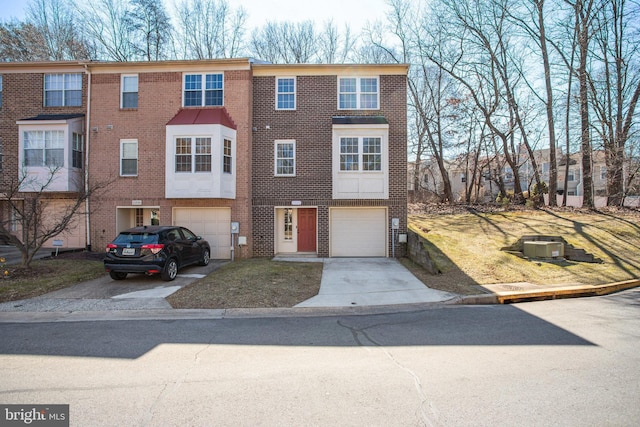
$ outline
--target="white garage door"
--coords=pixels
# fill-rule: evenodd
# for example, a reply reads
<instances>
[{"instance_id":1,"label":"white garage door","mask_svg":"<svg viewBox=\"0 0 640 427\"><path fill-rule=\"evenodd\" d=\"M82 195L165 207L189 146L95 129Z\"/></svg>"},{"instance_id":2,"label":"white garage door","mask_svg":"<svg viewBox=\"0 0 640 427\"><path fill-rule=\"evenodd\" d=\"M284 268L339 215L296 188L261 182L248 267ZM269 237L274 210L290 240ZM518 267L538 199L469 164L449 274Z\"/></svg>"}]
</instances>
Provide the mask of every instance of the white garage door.
<instances>
[{"instance_id":1,"label":"white garage door","mask_svg":"<svg viewBox=\"0 0 640 427\"><path fill-rule=\"evenodd\" d=\"M185 227L189 229L209 242L211 249L211 258L216 259L230 259L230 254L231 240L230 233L231 209L227 208L174 208L173 213L173 224Z\"/></svg>"},{"instance_id":2,"label":"white garage door","mask_svg":"<svg viewBox=\"0 0 640 427\"><path fill-rule=\"evenodd\" d=\"M332 208L330 212L330 256L335 257L385 257L387 241L386 208Z\"/></svg>"}]
</instances>

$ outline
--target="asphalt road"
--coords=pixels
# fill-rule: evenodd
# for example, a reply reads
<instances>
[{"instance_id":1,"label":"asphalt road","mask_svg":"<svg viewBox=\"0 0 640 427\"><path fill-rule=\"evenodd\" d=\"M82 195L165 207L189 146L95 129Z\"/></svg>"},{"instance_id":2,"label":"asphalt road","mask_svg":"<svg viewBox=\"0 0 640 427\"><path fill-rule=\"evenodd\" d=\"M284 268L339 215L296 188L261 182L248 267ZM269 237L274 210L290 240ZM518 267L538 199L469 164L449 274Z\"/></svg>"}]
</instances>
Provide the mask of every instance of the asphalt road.
<instances>
[{"instance_id":1,"label":"asphalt road","mask_svg":"<svg viewBox=\"0 0 640 427\"><path fill-rule=\"evenodd\" d=\"M222 425L433 426L637 426L640 418L640 288L608 296L495 306L445 306L412 312L364 316L249 318L206 320L121 321L0 324L0 403L69 403L71 425L206 426Z\"/></svg>"}]
</instances>

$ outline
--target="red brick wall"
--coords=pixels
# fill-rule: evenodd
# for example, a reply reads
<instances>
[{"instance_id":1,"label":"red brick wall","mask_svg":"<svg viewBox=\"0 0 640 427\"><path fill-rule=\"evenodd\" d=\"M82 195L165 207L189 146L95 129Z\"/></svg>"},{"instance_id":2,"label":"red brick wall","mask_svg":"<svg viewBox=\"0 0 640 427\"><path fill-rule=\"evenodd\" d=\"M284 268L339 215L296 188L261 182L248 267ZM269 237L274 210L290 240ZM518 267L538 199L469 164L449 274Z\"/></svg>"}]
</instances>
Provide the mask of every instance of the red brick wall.
<instances>
[{"instance_id":1,"label":"red brick wall","mask_svg":"<svg viewBox=\"0 0 640 427\"><path fill-rule=\"evenodd\" d=\"M120 110L120 74L93 74L92 83L90 153L90 172L92 182L111 181L106 191L92 201L92 246L103 247L116 235L116 206L131 206L133 200L141 200L143 206L160 206L160 224L170 224L172 220L172 207L232 207L232 221L240 221L243 234L251 245L251 225L249 212L250 188L249 184L250 164L250 112L251 76L250 71L239 71L224 72L224 105L237 126L236 151L236 165L237 175L235 200L219 199L165 199L165 164L166 124L180 110L182 101L182 72L139 72L139 96L137 109ZM138 139L138 177L120 177L120 139ZM251 248L235 252L239 257L250 256Z\"/></svg>"},{"instance_id":2,"label":"red brick wall","mask_svg":"<svg viewBox=\"0 0 640 427\"><path fill-rule=\"evenodd\" d=\"M3 148L2 172L0 170L0 186L7 188L11 180L17 180L19 175L18 168L19 128L16 121L42 114L74 114L79 113L86 114L87 75L83 75L83 105L79 107L44 107L44 73L3 73L2 107L0 107L0 138Z\"/></svg>"},{"instance_id":3,"label":"red brick wall","mask_svg":"<svg viewBox=\"0 0 640 427\"><path fill-rule=\"evenodd\" d=\"M0 141L2 145L2 161L0 173L0 193L4 193L9 188L14 187L20 178L18 160L19 152L19 126L15 123L20 120L36 116L40 114L86 114L87 75L83 75L83 105L79 107L44 107L44 79L45 73L34 73L10 72L2 71L2 105L0 109ZM4 221L9 218L8 203L0 201L0 220ZM69 194L50 193L46 197L57 198L68 198ZM79 70L73 72L84 73ZM52 65L51 70L56 69Z\"/></svg>"},{"instance_id":4,"label":"red brick wall","mask_svg":"<svg viewBox=\"0 0 640 427\"><path fill-rule=\"evenodd\" d=\"M274 252L274 206L290 206L292 200L300 200L303 206L318 206L318 255L324 257L329 255L329 227L328 206L388 206L390 217L401 217L401 231L406 232L407 195L406 190L406 146L407 132L406 109L406 77L401 75L380 76L380 109L372 111L367 110L349 111L337 110L337 76L332 75L316 76L299 76L296 80L297 95L295 111L275 111L275 76L254 77L254 125L257 129L253 134L253 195L254 233L255 239L254 256L272 256ZM389 121L389 200L332 200L332 116L367 115L383 116ZM274 141L279 139L296 139L296 177L274 177ZM396 250L397 255L403 255L402 249Z\"/></svg>"}]
</instances>

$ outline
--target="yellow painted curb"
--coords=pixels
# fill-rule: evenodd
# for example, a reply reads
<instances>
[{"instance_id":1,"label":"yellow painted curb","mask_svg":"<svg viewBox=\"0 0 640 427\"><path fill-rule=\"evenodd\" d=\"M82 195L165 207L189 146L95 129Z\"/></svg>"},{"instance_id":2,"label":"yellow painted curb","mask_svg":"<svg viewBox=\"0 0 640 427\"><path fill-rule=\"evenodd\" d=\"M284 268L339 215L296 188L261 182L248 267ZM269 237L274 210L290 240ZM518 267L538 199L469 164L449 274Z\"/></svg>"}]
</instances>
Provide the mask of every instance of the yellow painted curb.
<instances>
[{"instance_id":1,"label":"yellow painted curb","mask_svg":"<svg viewBox=\"0 0 640 427\"><path fill-rule=\"evenodd\" d=\"M498 303L503 304L532 301L580 297L605 295L640 286L640 278L630 280L601 285L586 285L549 288L541 290L522 291L512 292L495 292Z\"/></svg>"}]
</instances>

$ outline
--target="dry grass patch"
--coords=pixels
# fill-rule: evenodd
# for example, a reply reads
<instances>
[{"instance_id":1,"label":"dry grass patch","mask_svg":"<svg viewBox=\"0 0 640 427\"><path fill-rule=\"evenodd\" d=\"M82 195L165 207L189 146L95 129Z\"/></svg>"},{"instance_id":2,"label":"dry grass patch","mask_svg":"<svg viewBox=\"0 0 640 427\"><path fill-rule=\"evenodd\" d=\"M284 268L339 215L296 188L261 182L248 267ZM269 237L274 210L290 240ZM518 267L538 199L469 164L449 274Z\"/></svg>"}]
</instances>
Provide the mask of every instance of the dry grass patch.
<instances>
[{"instance_id":1,"label":"dry grass patch","mask_svg":"<svg viewBox=\"0 0 640 427\"><path fill-rule=\"evenodd\" d=\"M19 266L11 265L6 267L9 274L5 277L0 279L0 302L4 302L30 298L70 286L77 283L93 279L105 274L103 263L99 261L83 259L69 259L53 258L42 260L33 261L30 268L24 268Z\"/></svg>"},{"instance_id":2,"label":"dry grass patch","mask_svg":"<svg viewBox=\"0 0 640 427\"><path fill-rule=\"evenodd\" d=\"M317 263L272 261L264 258L253 258L229 263L202 279L189 285L168 297L167 301L175 308L206 308L210 309L231 308L279 308L291 307L316 295L319 291L323 264Z\"/></svg>"},{"instance_id":3,"label":"dry grass patch","mask_svg":"<svg viewBox=\"0 0 640 427\"><path fill-rule=\"evenodd\" d=\"M449 215L416 214L409 217L410 228L429 241L428 249L438 267L443 273L441 278L451 275L466 285L521 282L528 282L536 284L600 284L632 279L640 276L640 214L636 211L602 212L534 210L483 213L479 212ZM569 261L561 262L529 261L501 251L501 248L512 244L525 235L559 235L577 248L581 248L603 260L601 264L583 263Z\"/></svg>"}]
</instances>

